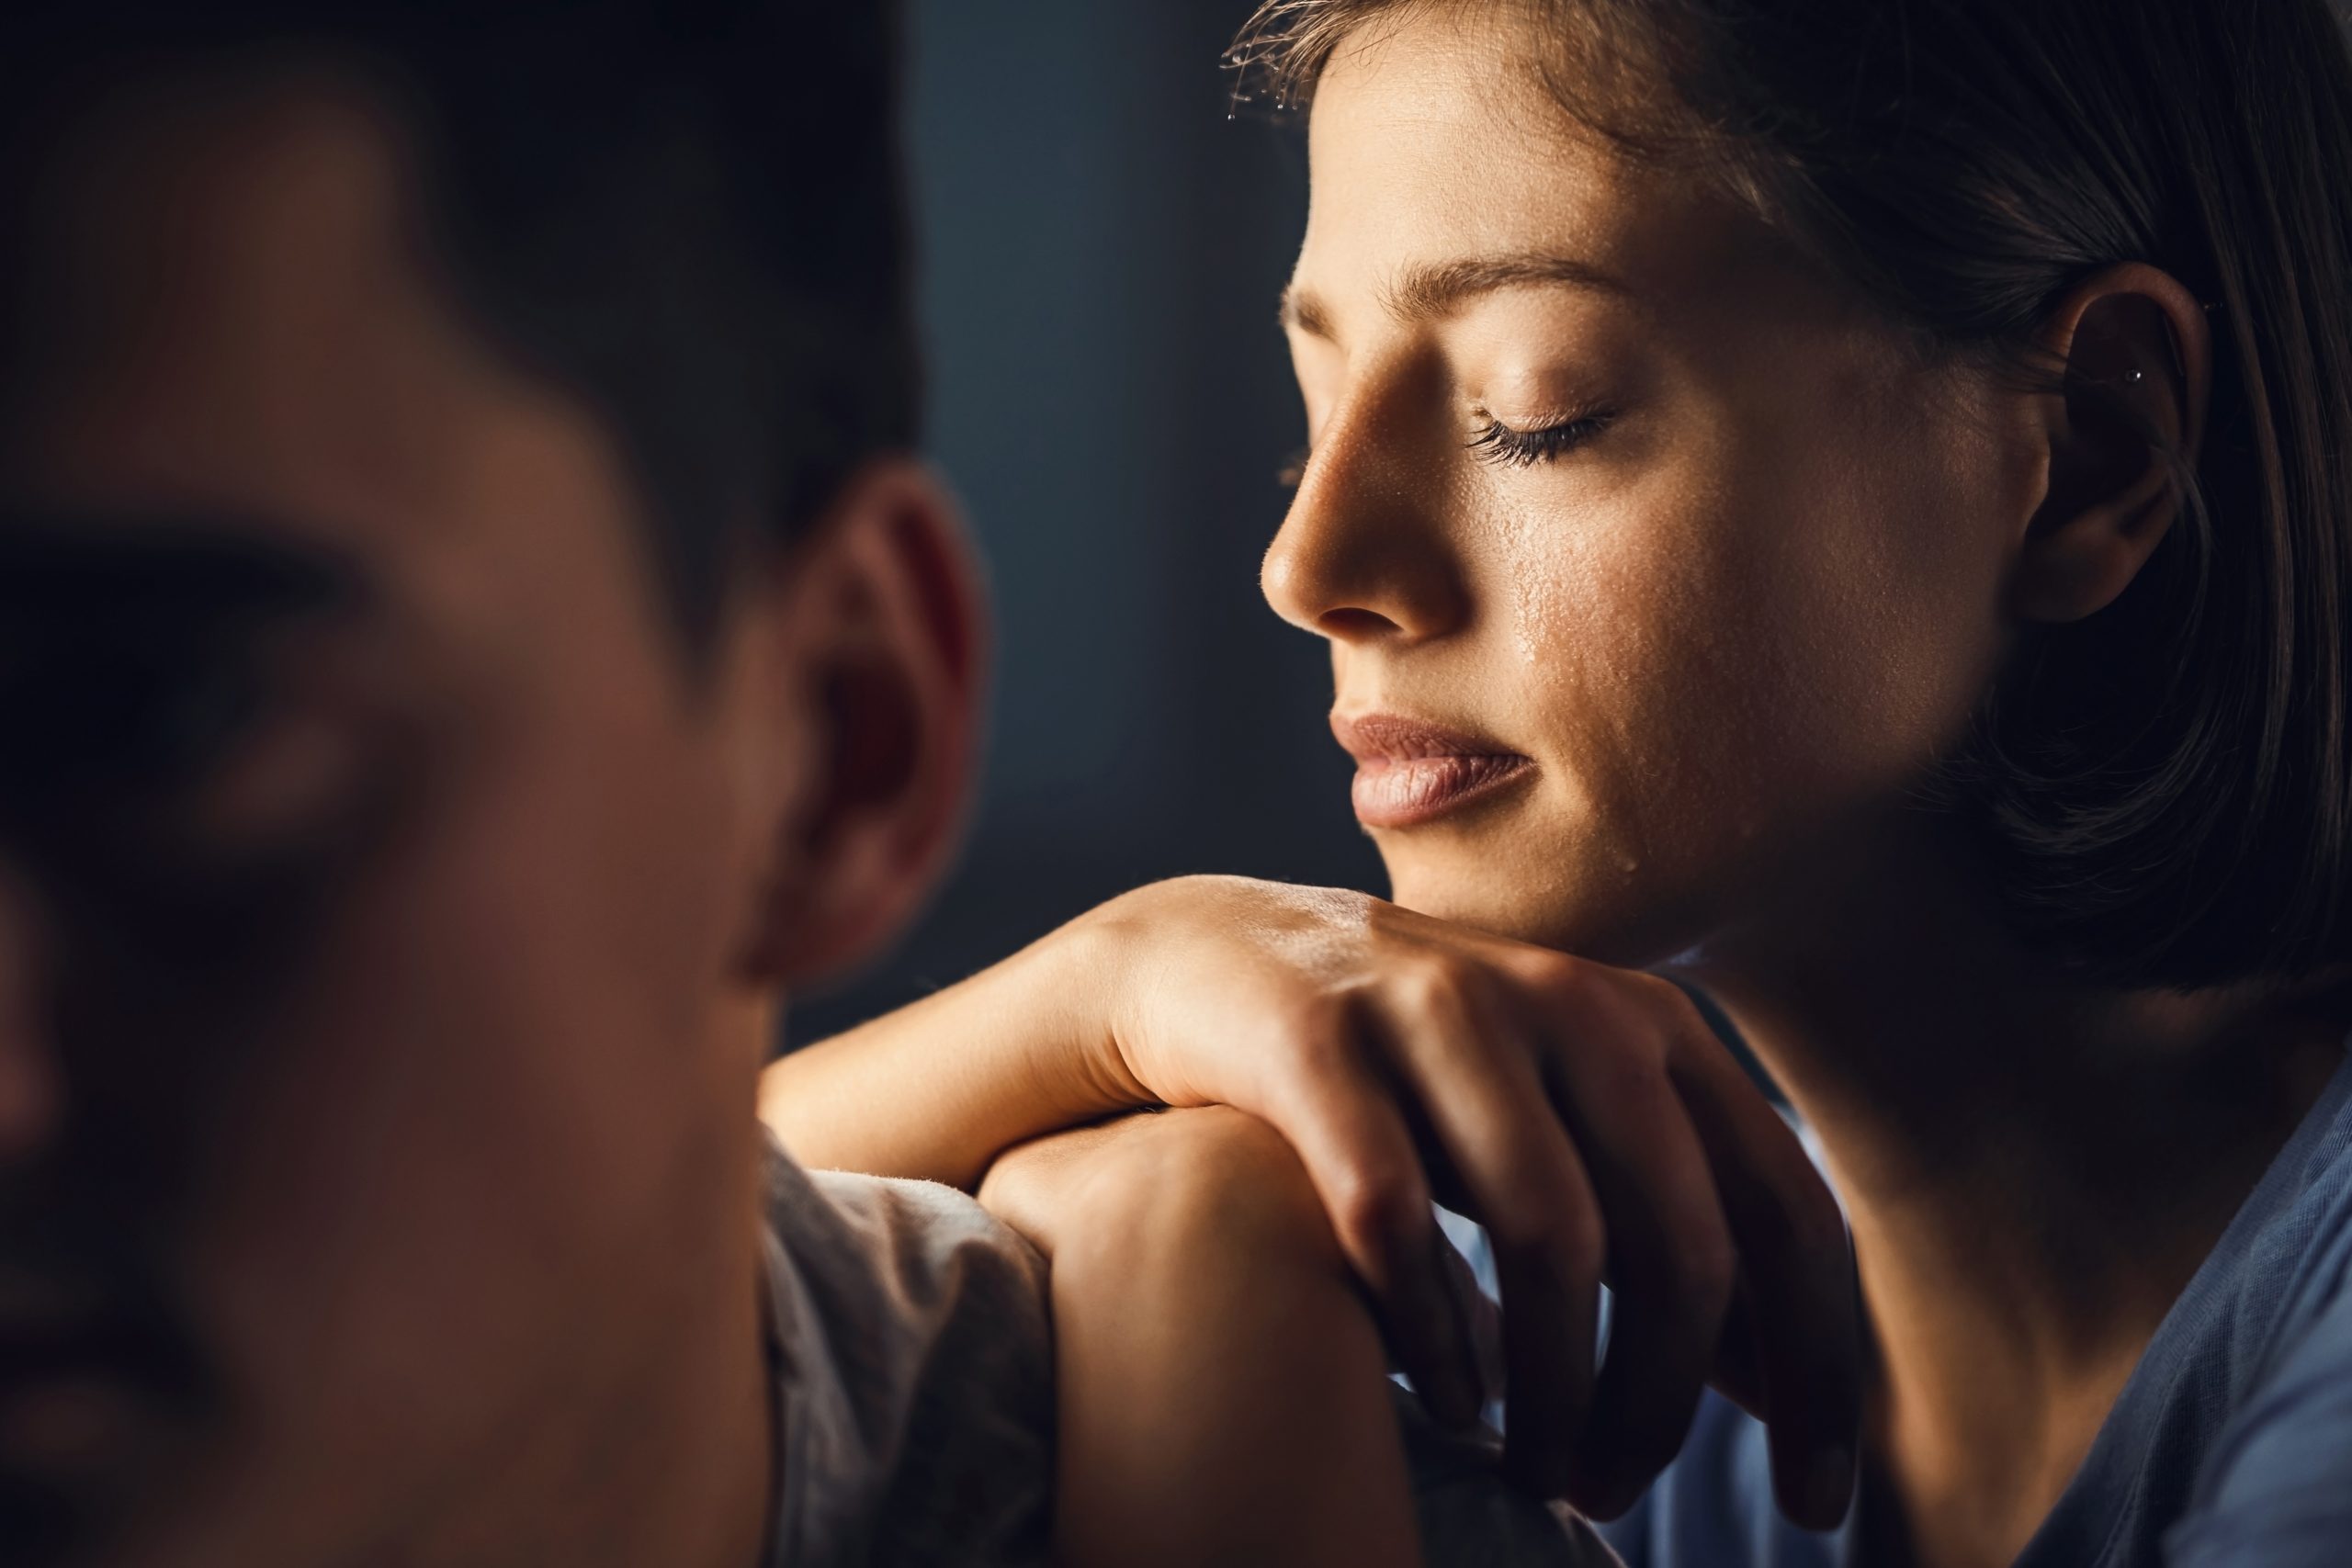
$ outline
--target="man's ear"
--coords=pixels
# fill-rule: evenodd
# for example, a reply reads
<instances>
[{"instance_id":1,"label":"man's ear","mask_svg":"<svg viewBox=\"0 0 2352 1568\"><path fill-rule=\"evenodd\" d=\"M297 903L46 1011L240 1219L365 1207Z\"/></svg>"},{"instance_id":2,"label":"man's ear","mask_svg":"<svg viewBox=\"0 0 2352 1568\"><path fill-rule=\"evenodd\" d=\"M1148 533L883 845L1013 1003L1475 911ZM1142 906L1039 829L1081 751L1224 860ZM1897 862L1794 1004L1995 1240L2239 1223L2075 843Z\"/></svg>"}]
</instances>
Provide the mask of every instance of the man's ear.
<instances>
[{"instance_id":1,"label":"man's ear","mask_svg":"<svg viewBox=\"0 0 2352 1568\"><path fill-rule=\"evenodd\" d=\"M2193 465L2204 422L2210 376L2210 333L2204 310L2177 281L2154 266L2134 263L2108 268L2078 288L2052 316L2044 342L2064 366L2064 392L2043 399L2049 457L2047 491L2027 527L2011 582L2010 612L2021 621L2049 623L2078 621L2105 608L2124 592L2174 524L2183 502L2182 479Z\"/></svg>"},{"instance_id":2,"label":"man's ear","mask_svg":"<svg viewBox=\"0 0 2352 1568\"><path fill-rule=\"evenodd\" d=\"M988 660L985 604L977 565L958 507L931 470L910 459L873 463L854 477L793 563L789 643L797 697L807 705L813 777L784 826L772 888L749 962L765 979L800 984L867 959L899 933L921 908L957 845L977 771Z\"/></svg>"}]
</instances>

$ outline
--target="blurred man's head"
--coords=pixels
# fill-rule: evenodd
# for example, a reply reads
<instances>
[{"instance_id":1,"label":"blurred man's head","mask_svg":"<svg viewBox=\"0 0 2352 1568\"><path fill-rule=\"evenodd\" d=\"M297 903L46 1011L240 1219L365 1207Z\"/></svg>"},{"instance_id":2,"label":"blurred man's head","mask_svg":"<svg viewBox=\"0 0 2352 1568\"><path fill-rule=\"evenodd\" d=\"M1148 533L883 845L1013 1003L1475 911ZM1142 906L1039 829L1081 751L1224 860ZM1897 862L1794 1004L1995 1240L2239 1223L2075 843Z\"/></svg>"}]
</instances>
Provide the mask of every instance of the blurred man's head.
<instances>
[{"instance_id":1,"label":"blurred man's head","mask_svg":"<svg viewBox=\"0 0 2352 1568\"><path fill-rule=\"evenodd\" d=\"M386 24L269 6L80 4L15 11L0 70L0 1556L249 1563L410 1560L435 1532L498 1559L500 1491L589 1497L605 1472L659 1461L666 1393L702 1374L718 1325L754 1344L755 1077L782 987L865 953L906 918L952 836L967 763L978 659L969 582L945 502L910 461L915 404L887 8L864 4L590 5Z\"/></svg>"}]
</instances>

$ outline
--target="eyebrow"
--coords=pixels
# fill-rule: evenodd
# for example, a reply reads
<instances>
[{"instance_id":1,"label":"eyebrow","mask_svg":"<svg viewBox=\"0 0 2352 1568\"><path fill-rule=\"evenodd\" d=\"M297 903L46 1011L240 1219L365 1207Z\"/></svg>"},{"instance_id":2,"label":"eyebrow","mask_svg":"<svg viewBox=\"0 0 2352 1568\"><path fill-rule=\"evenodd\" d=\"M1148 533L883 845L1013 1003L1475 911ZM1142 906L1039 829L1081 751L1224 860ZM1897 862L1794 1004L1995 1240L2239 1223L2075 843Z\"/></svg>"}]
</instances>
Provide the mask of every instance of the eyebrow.
<instances>
[{"instance_id":1,"label":"eyebrow","mask_svg":"<svg viewBox=\"0 0 2352 1568\"><path fill-rule=\"evenodd\" d=\"M1408 266L1379 291L1383 310L1398 321L1409 323L1442 319L1474 298L1503 289L1528 287L1563 287L1632 299L1635 292L1628 283L1605 269L1577 258L1538 253L1509 253ZM1330 310L1319 297L1294 283L1283 290L1279 311L1283 326L1328 340L1335 336Z\"/></svg>"},{"instance_id":2,"label":"eyebrow","mask_svg":"<svg viewBox=\"0 0 2352 1568\"><path fill-rule=\"evenodd\" d=\"M291 615L358 608L364 581L355 564L339 554L288 543L267 531L209 517L90 516L71 513L32 513L0 510L0 619L19 629L29 624L78 624L162 616L273 620Z\"/></svg>"}]
</instances>

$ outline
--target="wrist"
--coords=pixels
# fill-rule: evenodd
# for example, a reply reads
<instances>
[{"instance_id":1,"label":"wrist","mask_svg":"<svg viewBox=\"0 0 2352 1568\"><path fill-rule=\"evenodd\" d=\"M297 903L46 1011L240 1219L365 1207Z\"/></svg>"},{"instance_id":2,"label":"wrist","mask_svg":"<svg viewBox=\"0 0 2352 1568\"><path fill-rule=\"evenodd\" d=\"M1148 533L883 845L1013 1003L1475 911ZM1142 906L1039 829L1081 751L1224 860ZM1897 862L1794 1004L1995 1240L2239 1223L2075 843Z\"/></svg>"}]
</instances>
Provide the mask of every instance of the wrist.
<instances>
[{"instance_id":1,"label":"wrist","mask_svg":"<svg viewBox=\"0 0 2352 1568\"><path fill-rule=\"evenodd\" d=\"M1040 1083L1051 1083L1065 1115L1049 1131L1159 1105L1161 1101L1133 1070L1121 1043L1129 987L1127 972L1137 948L1138 931L1129 914L1131 893L1089 910L1045 936L999 968L1007 985L1003 1005L1012 1020L1033 1022L1022 1037L1033 1054L1026 1066ZM1048 1028L1035 1027L1036 1021L1051 1021Z\"/></svg>"},{"instance_id":2,"label":"wrist","mask_svg":"<svg viewBox=\"0 0 2352 1568\"><path fill-rule=\"evenodd\" d=\"M1110 1014L1117 982L1112 944L1083 917L988 969L897 1011L792 1054L765 1070L762 1087L761 1115L798 1159L812 1166L926 1179L969 1190L1001 1152L1027 1141L1153 1103L1119 1055Z\"/></svg>"}]
</instances>

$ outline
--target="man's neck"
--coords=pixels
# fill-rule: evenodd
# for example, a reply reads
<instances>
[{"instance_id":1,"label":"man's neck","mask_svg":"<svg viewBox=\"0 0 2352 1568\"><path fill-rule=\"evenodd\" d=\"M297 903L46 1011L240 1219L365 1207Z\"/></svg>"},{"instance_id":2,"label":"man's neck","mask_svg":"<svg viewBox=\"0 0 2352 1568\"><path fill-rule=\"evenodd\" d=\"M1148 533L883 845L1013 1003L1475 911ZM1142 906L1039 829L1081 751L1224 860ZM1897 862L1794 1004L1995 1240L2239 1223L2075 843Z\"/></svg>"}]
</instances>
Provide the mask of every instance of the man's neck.
<instances>
[{"instance_id":1,"label":"man's neck","mask_svg":"<svg viewBox=\"0 0 2352 1568\"><path fill-rule=\"evenodd\" d=\"M586 1528L560 1562L616 1568L757 1568L773 1521L776 1393L767 1347L763 1292L737 1280L723 1295L734 1310L710 1315L699 1333L701 1348L673 1344L671 1354L646 1367L643 1399L617 1404L607 1412L610 1440L584 1450L553 1495L575 1499Z\"/></svg>"},{"instance_id":2,"label":"man's neck","mask_svg":"<svg viewBox=\"0 0 2352 1568\"><path fill-rule=\"evenodd\" d=\"M525 1562L563 1562L569 1568L758 1568L771 1527L778 1463L764 1246L765 1141L753 1112L760 1050L749 1044L731 1100L741 1114L715 1120L680 1188L698 1195L667 1236L647 1239L661 1254L649 1262L635 1313L647 1330L620 1346L583 1354L578 1381L536 1419L496 1471L484 1474L457 1522L404 1568L482 1568ZM740 1031L753 1043L772 1037L773 1010L763 1009Z\"/></svg>"},{"instance_id":3,"label":"man's neck","mask_svg":"<svg viewBox=\"0 0 2352 1568\"><path fill-rule=\"evenodd\" d=\"M1857 869L1769 923L1774 934L1714 945L1693 964L1819 1136L1850 1218L1878 1356L1866 1448L1917 1561L1952 1563L2010 1562L2064 1490L2159 1322L2340 1059L2344 1021L2240 996L2194 998L2098 989L2057 974L2012 940L1941 847L1893 834L1853 860Z\"/></svg>"}]
</instances>

